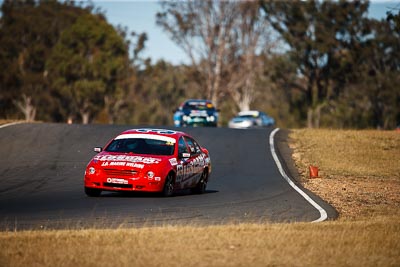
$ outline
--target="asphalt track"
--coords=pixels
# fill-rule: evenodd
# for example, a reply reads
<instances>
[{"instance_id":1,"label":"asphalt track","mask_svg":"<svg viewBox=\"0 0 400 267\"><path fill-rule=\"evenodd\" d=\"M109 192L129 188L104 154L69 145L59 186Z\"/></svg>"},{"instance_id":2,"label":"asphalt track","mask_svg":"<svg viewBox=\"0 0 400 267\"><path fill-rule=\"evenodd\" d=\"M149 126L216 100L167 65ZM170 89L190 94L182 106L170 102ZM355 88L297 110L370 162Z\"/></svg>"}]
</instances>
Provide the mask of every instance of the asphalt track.
<instances>
[{"instance_id":1,"label":"asphalt track","mask_svg":"<svg viewBox=\"0 0 400 267\"><path fill-rule=\"evenodd\" d=\"M145 226L179 224L213 224L255 222L312 222L320 217L319 211L309 203L283 179L272 157L269 142L269 137L272 129L239 130L223 128L183 128L196 139L210 151L213 169L206 193L202 195L192 195L184 191L166 199L156 194L103 192L99 198L88 198L83 191L83 176L86 165L94 154L93 147L102 146L110 139L122 131L137 127L131 126L99 125L76 125L40 123L28 124L11 125L0 130L0 230L79 228L91 227L108 228L127 226ZM276 138L276 149L287 173L291 176L296 175L286 143L286 131L280 131ZM312 199L327 211L329 220L337 216L335 210L320 199L308 192Z\"/></svg>"}]
</instances>

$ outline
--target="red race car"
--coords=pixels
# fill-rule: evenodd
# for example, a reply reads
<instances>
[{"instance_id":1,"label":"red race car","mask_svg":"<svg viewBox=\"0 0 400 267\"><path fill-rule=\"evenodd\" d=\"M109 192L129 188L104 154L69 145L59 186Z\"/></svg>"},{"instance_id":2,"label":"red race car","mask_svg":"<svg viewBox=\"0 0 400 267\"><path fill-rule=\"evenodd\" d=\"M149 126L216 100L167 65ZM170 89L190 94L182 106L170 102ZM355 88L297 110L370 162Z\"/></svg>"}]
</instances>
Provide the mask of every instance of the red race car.
<instances>
[{"instance_id":1,"label":"red race car","mask_svg":"<svg viewBox=\"0 0 400 267\"><path fill-rule=\"evenodd\" d=\"M185 133L171 130L157 129L132 129L121 133L107 144L104 149L100 147L93 148L95 152L99 152L89 163L86 168L84 180L85 193L89 196L94 197L99 196L102 191L133 191L160 192L165 196L170 196L177 190L190 188L195 193L204 193L211 173L211 163L208 150L200 146L192 137Z\"/></svg>"}]
</instances>

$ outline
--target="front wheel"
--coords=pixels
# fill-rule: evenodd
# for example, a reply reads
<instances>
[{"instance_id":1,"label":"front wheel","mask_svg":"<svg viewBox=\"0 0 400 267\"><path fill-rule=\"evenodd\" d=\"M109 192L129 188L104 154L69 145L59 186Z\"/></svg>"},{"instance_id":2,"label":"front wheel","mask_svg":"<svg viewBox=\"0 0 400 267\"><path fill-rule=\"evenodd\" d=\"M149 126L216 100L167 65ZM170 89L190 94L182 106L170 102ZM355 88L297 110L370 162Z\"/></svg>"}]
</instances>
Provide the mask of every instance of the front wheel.
<instances>
[{"instance_id":1,"label":"front wheel","mask_svg":"<svg viewBox=\"0 0 400 267\"><path fill-rule=\"evenodd\" d=\"M85 194L90 197L99 197L101 193L101 190L92 188L85 187Z\"/></svg>"},{"instance_id":2,"label":"front wheel","mask_svg":"<svg viewBox=\"0 0 400 267\"><path fill-rule=\"evenodd\" d=\"M168 176L166 178L162 194L166 197L169 197L173 195L174 189L173 176L170 174L168 174Z\"/></svg>"}]
</instances>

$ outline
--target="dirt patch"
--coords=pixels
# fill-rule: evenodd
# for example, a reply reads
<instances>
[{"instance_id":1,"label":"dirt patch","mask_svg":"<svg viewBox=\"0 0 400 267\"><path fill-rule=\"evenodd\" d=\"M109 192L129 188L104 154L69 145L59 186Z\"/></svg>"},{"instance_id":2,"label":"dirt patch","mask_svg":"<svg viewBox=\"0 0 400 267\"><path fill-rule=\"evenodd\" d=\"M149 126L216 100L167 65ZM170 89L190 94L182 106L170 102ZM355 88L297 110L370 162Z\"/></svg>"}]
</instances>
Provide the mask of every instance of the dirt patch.
<instances>
[{"instance_id":1,"label":"dirt patch","mask_svg":"<svg viewBox=\"0 0 400 267\"><path fill-rule=\"evenodd\" d=\"M300 174L300 179L304 187L315 193L334 207L339 213L339 218L344 219L367 218L373 216L400 214L400 134L396 132L366 131L300 130L294 130L290 135L290 146L293 150L293 157ZM309 179L309 165L319 166L319 178Z\"/></svg>"},{"instance_id":2,"label":"dirt patch","mask_svg":"<svg viewBox=\"0 0 400 267\"><path fill-rule=\"evenodd\" d=\"M372 214L377 215L388 215L391 213L397 213L400 208L400 185L398 181L380 179L382 180L367 179L352 177L346 177L344 178L322 178L310 179L303 181L303 186L318 195L336 208L340 215L340 218L353 218L371 216Z\"/></svg>"}]
</instances>

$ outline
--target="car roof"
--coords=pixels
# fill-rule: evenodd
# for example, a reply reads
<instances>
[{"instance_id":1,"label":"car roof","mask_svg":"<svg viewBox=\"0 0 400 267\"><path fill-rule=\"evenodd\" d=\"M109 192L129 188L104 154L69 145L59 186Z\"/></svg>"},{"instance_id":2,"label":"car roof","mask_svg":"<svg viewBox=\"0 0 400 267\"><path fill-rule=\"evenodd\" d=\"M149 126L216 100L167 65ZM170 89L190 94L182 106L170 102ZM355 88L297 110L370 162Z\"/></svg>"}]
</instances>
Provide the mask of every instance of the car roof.
<instances>
[{"instance_id":1,"label":"car roof","mask_svg":"<svg viewBox=\"0 0 400 267\"><path fill-rule=\"evenodd\" d=\"M137 129L130 129L123 132L118 135L115 139L130 138L135 138L135 135L138 135L144 138L147 136L150 137L160 136L167 141L172 139L177 140L182 136L191 136L183 132L167 129L145 128L139 128Z\"/></svg>"},{"instance_id":2,"label":"car roof","mask_svg":"<svg viewBox=\"0 0 400 267\"><path fill-rule=\"evenodd\" d=\"M203 99L189 99L185 101L181 104L181 106L192 105L197 106L198 104L201 105L212 105L213 108L214 106L211 100Z\"/></svg>"},{"instance_id":3,"label":"car roof","mask_svg":"<svg viewBox=\"0 0 400 267\"><path fill-rule=\"evenodd\" d=\"M184 102L184 103L191 102L202 102L211 103L211 100L203 99L189 99L185 101Z\"/></svg>"},{"instance_id":4,"label":"car roof","mask_svg":"<svg viewBox=\"0 0 400 267\"><path fill-rule=\"evenodd\" d=\"M258 117L261 113L262 115L262 112L254 110L251 110L247 111L242 111L238 113L238 116L251 116Z\"/></svg>"}]
</instances>

